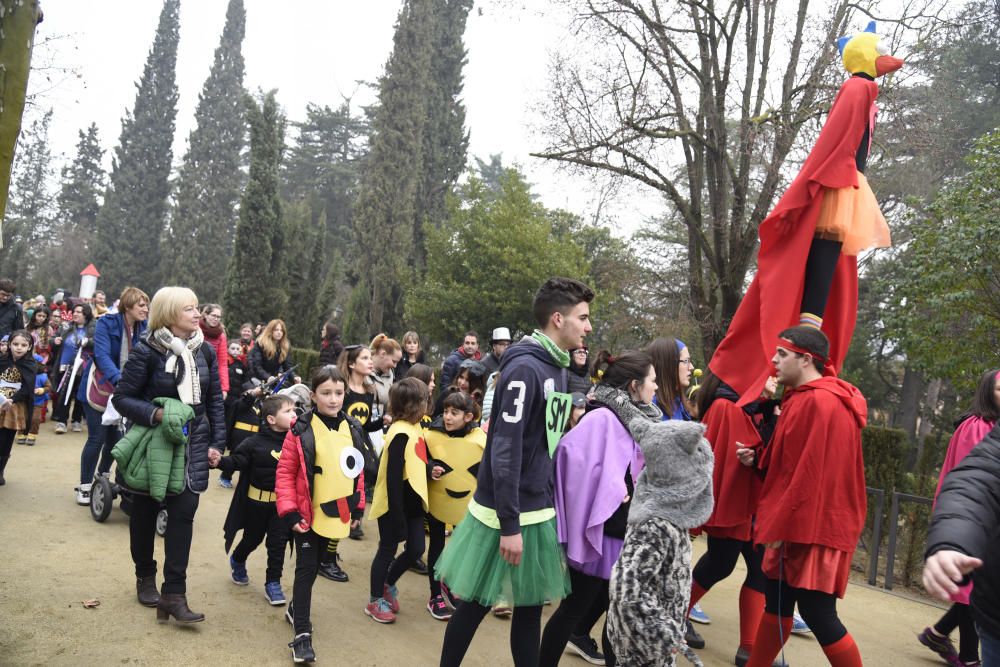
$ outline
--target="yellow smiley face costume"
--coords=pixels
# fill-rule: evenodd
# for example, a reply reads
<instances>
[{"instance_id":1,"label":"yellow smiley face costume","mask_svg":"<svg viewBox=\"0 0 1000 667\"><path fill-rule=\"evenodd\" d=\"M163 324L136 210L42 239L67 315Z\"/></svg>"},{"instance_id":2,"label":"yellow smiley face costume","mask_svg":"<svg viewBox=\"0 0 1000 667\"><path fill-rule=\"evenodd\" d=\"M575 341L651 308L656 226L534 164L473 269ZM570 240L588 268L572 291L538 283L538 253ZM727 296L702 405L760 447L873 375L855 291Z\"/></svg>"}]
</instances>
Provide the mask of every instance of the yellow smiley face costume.
<instances>
[{"instance_id":1,"label":"yellow smiley face costume","mask_svg":"<svg viewBox=\"0 0 1000 667\"><path fill-rule=\"evenodd\" d=\"M342 420L337 430L329 430L319 418L313 418L310 425L316 445L316 457L312 491L313 517L312 530L321 536L333 539L346 538L350 533L351 511L359 505L360 495L357 491L357 479L365 467L363 456L355 447L347 419Z\"/></svg>"},{"instance_id":2,"label":"yellow smiley face costume","mask_svg":"<svg viewBox=\"0 0 1000 667\"><path fill-rule=\"evenodd\" d=\"M446 432L435 429L429 429L424 433L431 458L446 470L438 480L429 480L429 513L443 523L457 525L464 517L470 500L476 489L478 470L486 444L486 434L481 428L475 427L462 437L451 437Z\"/></svg>"},{"instance_id":3,"label":"yellow smiley face costume","mask_svg":"<svg viewBox=\"0 0 1000 667\"><path fill-rule=\"evenodd\" d=\"M392 423L384 439L386 444L379 462L379 472L374 491L369 518L376 519L389 511L388 492L387 488L389 447L395 438L402 433L407 437L404 453L403 479L421 499L425 512L428 507L428 493L427 470L428 454L423 429L418 425L402 421Z\"/></svg>"}]
</instances>

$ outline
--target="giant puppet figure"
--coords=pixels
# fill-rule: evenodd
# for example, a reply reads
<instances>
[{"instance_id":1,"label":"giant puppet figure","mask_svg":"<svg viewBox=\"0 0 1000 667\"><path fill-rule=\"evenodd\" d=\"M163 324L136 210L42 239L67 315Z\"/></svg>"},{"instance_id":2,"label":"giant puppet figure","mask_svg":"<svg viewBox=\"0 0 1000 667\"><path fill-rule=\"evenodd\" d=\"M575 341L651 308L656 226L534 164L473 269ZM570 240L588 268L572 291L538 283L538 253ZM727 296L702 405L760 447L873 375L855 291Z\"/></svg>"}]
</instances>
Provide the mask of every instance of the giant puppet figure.
<instances>
[{"instance_id":1,"label":"giant puppet figure","mask_svg":"<svg viewBox=\"0 0 1000 667\"><path fill-rule=\"evenodd\" d=\"M854 329L857 310L857 254L865 249L890 246L889 229L864 175L874 127L878 89L875 78L899 69L904 61L887 54L872 21L863 32L837 40L845 69L851 74L839 90L820 135L795 179L759 228L758 270L710 364L712 371L741 396L741 406L758 398L773 368L770 362L778 333L788 327L800 324L820 328L830 340L830 372L838 372L846 355Z\"/></svg>"}]
</instances>

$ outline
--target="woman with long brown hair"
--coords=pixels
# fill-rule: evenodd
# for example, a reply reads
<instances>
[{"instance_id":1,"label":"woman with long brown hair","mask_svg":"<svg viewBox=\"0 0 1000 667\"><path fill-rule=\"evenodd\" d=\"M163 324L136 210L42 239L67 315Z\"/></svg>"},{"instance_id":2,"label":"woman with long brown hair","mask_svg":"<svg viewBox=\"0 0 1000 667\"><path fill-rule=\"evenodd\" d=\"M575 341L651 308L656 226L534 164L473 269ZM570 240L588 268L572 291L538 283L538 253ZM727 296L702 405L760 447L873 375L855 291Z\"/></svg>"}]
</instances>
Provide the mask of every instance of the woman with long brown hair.
<instances>
[{"instance_id":1,"label":"woman with long brown hair","mask_svg":"<svg viewBox=\"0 0 1000 667\"><path fill-rule=\"evenodd\" d=\"M689 387L694 367L689 349L681 340L668 337L656 338L645 350L652 358L658 381L655 403L662 409L664 419L679 419L689 422L692 418L684 401L685 390Z\"/></svg>"},{"instance_id":2,"label":"woman with long brown hair","mask_svg":"<svg viewBox=\"0 0 1000 667\"><path fill-rule=\"evenodd\" d=\"M265 382L286 372L291 369L290 351L291 347L287 334L287 327L282 319L274 319L268 323L257 338L256 343L249 352L248 364L251 377L255 377ZM300 381L297 376L296 383Z\"/></svg>"}]
</instances>

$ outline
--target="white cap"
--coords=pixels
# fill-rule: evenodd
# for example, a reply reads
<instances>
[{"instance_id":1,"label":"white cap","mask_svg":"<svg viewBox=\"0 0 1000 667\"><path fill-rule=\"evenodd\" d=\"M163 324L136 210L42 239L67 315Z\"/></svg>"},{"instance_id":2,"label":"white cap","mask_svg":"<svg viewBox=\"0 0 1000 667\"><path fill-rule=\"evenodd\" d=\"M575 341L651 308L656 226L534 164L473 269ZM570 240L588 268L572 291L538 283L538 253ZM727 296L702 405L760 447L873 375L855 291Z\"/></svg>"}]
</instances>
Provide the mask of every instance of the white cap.
<instances>
[{"instance_id":1,"label":"white cap","mask_svg":"<svg viewBox=\"0 0 1000 667\"><path fill-rule=\"evenodd\" d=\"M495 329L494 329L492 333L491 342L506 341L510 342L512 340L511 335L507 327L500 327Z\"/></svg>"}]
</instances>

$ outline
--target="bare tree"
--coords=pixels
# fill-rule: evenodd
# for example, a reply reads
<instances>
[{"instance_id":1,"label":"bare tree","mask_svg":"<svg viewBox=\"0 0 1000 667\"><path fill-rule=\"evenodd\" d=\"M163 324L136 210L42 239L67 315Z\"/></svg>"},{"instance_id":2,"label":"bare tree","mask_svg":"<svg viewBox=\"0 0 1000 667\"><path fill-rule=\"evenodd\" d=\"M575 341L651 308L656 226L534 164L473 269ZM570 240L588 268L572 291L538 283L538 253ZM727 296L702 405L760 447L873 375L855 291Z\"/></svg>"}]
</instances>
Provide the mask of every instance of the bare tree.
<instances>
[{"instance_id":1,"label":"bare tree","mask_svg":"<svg viewBox=\"0 0 1000 667\"><path fill-rule=\"evenodd\" d=\"M661 192L670 207L660 240L674 239L686 247L689 306L698 325L705 354L710 355L724 334L743 294L747 272L754 261L758 226L770 210L784 182L786 160L796 157L804 125L823 118L842 77L835 40L870 16L873 2L836 1L815 9L805 0L794 3L764 0L564 0L577 11L575 30L585 47L574 54L553 57L550 98L544 110L548 145L534 156L562 162L573 168L602 170L617 178L632 179Z\"/></svg>"}]
</instances>

